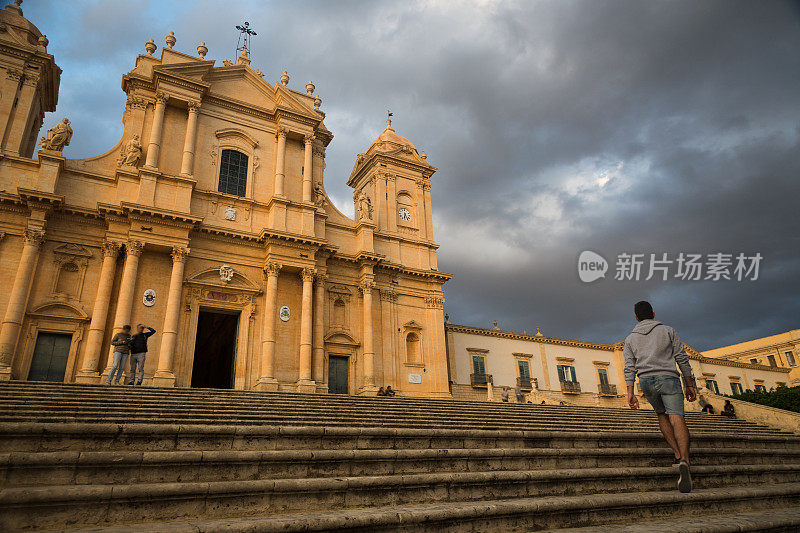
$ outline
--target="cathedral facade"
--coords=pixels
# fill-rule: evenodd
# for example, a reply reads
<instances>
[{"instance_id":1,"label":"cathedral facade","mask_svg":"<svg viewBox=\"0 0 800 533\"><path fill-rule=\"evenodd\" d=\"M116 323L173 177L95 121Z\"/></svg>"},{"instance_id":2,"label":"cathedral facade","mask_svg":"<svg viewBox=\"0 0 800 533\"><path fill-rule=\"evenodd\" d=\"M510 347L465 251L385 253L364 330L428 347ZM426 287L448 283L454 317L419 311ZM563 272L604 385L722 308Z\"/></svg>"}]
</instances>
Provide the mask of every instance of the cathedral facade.
<instances>
[{"instance_id":1,"label":"cathedral facade","mask_svg":"<svg viewBox=\"0 0 800 533\"><path fill-rule=\"evenodd\" d=\"M111 336L127 324L153 326L145 369L145 385L374 394L378 386L390 385L402 395L449 396L444 330L442 286L451 276L438 270L432 223L431 178L437 168L388 122L385 129L357 159L346 183L354 189L355 221L337 210L324 192L325 149L332 140L313 82L295 91L286 72L272 85L243 52L235 61L212 61L203 42L190 54L178 50L172 33L161 50L151 39L121 82L127 96L121 140L100 156L72 160L63 155L72 137L91 134L73 130L67 118L41 135L43 113L55 111L61 71L47 50L47 38L24 17L18 4L0 10L0 120L3 133L0 156L0 306L0 378L99 383L110 373Z\"/></svg>"}]
</instances>

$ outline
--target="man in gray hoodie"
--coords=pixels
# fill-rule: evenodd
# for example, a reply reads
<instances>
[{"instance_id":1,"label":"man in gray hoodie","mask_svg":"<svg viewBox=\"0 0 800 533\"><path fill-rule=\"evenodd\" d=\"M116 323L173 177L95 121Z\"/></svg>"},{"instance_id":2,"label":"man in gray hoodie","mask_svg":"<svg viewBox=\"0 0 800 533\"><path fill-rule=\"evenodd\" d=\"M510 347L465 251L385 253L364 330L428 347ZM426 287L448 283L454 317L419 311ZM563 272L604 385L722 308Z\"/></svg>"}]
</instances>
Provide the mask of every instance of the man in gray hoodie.
<instances>
[{"instance_id":1,"label":"man in gray hoodie","mask_svg":"<svg viewBox=\"0 0 800 533\"><path fill-rule=\"evenodd\" d=\"M689 432L684 419L684 397L691 402L696 399L696 386L689 359L682 342L674 329L655 320L652 306L647 300L635 303L634 311L638 323L631 333L625 340L623 353L625 362L624 372L627 388L627 402L632 409L638 409L639 403L634 392L635 379L638 375L642 392L657 414L661 431L675 455L674 464L678 464L680 473L678 487L681 492L690 492L692 487L689 465ZM681 385L681 374L685 385L685 392Z\"/></svg>"}]
</instances>

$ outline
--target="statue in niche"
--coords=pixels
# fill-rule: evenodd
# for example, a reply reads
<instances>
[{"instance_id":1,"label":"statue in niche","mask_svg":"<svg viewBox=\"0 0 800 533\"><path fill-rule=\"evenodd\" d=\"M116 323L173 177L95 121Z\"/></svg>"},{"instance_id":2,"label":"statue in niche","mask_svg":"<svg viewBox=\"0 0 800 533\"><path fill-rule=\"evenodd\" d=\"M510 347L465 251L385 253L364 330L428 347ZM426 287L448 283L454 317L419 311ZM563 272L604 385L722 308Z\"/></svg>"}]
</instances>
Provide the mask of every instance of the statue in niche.
<instances>
[{"instance_id":1,"label":"statue in niche","mask_svg":"<svg viewBox=\"0 0 800 533\"><path fill-rule=\"evenodd\" d=\"M47 130L46 137L41 137L39 143L42 149L60 152L67 146L69 145L73 132L68 119L64 118L59 124Z\"/></svg>"},{"instance_id":2,"label":"statue in niche","mask_svg":"<svg viewBox=\"0 0 800 533\"><path fill-rule=\"evenodd\" d=\"M313 201L316 207L320 207L324 206L326 201L325 198L325 193L324 189L320 183L317 183L314 187L314 197Z\"/></svg>"},{"instance_id":3,"label":"statue in niche","mask_svg":"<svg viewBox=\"0 0 800 533\"><path fill-rule=\"evenodd\" d=\"M369 197L366 193L362 192L357 198L357 206L358 216L359 220L372 220L373 215L372 212L372 206L371 201Z\"/></svg>"},{"instance_id":4,"label":"statue in niche","mask_svg":"<svg viewBox=\"0 0 800 533\"><path fill-rule=\"evenodd\" d=\"M134 134L130 140L124 145L121 151L118 160L118 165L130 165L138 168L142 156L143 150L138 134Z\"/></svg>"}]
</instances>

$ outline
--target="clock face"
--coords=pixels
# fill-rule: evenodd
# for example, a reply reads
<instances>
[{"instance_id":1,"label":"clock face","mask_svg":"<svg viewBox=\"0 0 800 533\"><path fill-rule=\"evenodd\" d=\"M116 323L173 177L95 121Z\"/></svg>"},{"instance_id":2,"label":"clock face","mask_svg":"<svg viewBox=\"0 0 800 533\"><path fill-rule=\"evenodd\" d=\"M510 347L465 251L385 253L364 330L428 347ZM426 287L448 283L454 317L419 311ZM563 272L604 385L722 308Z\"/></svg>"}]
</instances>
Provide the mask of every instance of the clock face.
<instances>
[{"instance_id":1,"label":"clock face","mask_svg":"<svg viewBox=\"0 0 800 533\"><path fill-rule=\"evenodd\" d=\"M398 213L401 220L408 221L412 220L411 219L411 215L410 211L406 208L400 208Z\"/></svg>"}]
</instances>

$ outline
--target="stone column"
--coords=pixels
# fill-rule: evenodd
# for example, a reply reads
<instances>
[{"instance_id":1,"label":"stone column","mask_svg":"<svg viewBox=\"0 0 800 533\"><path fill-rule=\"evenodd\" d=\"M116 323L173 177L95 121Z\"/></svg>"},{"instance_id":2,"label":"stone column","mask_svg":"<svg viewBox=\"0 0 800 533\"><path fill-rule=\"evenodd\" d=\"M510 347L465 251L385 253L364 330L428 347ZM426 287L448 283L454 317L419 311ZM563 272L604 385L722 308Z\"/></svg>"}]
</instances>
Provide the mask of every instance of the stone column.
<instances>
[{"instance_id":1,"label":"stone column","mask_svg":"<svg viewBox=\"0 0 800 533\"><path fill-rule=\"evenodd\" d=\"M40 249L45 239L45 234L43 230L30 228L23 231L24 245L13 284L10 288L10 296L0 331L0 380L11 380L11 369L15 350L18 340L22 325L34 274L37 266Z\"/></svg>"},{"instance_id":2,"label":"stone column","mask_svg":"<svg viewBox=\"0 0 800 533\"><path fill-rule=\"evenodd\" d=\"M76 383L97 383L99 379L98 365L104 336L116 266L116 262L120 249L120 243L106 240L103 246L103 261L88 333L86 341L86 349L81 369L76 376Z\"/></svg>"},{"instance_id":3,"label":"stone column","mask_svg":"<svg viewBox=\"0 0 800 533\"><path fill-rule=\"evenodd\" d=\"M426 228L425 235L429 241L433 241L433 230L431 192L431 183L424 181L422 183L422 193L425 212L425 220Z\"/></svg>"},{"instance_id":4,"label":"stone column","mask_svg":"<svg viewBox=\"0 0 800 533\"><path fill-rule=\"evenodd\" d=\"M157 167L162 136L163 122L168 96L164 93L158 93L156 96L156 102L154 110L154 114L152 122L149 142L145 165L153 168Z\"/></svg>"},{"instance_id":5,"label":"stone column","mask_svg":"<svg viewBox=\"0 0 800 533\"><path fill-rule=\"evenodd\" d=\"M281 267L279 263L269 262L264 269L267 280L262 329L261 376L255 388L261 390L278 390L278 384L274 376L275 328L278 278Z\"/></svg>"},{"instance_id":6,"label":"stone column","mask_svg":"<svg viewBox=\"0 0 800 533\"><path fill-rule=\"evenodd\" d=\"M274 196L284 197L284 182L285 160L285 151L287 130L282 127L278 129L277 136L276 162L275 171Z\"/></svg>"},{"instance_id":7,"label":"stone column","mask_svg":"<svg viewBox=\"0 0 800 533\"><path fill-rule=\"evenodd\" d=\"M185 141L184 144L181 168L181 174L185 176L191 176L193 172L194 155L196 139L197 121L200 106L200 102L190 102L188 106L188 114Z\"/></svg>"},{"instance_id":8,"label":"stone column","mask_svg":"<svg viewBox=\"0 0 800 533\"><path fill-rule=\"evenodd\" d=\"M324 317L325 295L325 286L327 279L327 275L323 274L317 274L314 295L314 323L312 345L312 379L318 384L324 382Z\"/></svg>"},{"instance_id":9,"label":"stone column","mask_svg":"<svg viewBox=\"0 0 800 533\"><path fill-rule=\"evenodd\" d=\"M188 249L176 246L171 252L172 266L168 297L157 368L153 381L153 385L170 387L175 385L175 378L172 368L173 355L177 341L183 286L183 280L185 263L189 253Z\"/></svg>"},{"instance_id":10,"label":"stone column","mask_svg":"<svg viewBox=\"0 0 800 533\"><path fill-rule=\"evenodd\" d=\"M303 168L302 195L303 202L311 203L313 201L312 197L313 167L312 154L313 156L313 144L315 137L312 135L306 135L304 139L304 166Z\"/></svg>"},{"instance_id":11,"label":"stone column","mask_svg":"<svg viewBox=\"0 0 800 533\"><path fill-rule=\"evenodd\" d=\"M372 308L372 291L374 287L374 283L371 277L362 279L360 286L363 297L363 366L364 380L360 393L365 394L369 394L375 389L374 378L374 356L373 333Z\"/></svg>"},{"instance_id":12,"label":"stone column","mask_svg":"<svg viewBox=\"0 0 800 533\"><path fill-rule=\"evenodd\" d=\"M315 272L314 268L304 268L301 272L302 283L303 281L301 312L300 337L299 365L298 382L298 392L314 392L315 388L314 384L311 380L312 342L312 327L313 305L312 299L313 283ZM310 385L311 390L307 390Z\"/></svg>"},{"instance_id":13,"label":"stone column","mask_svg":"<svg viewBox=\"0 0 800 533\"><path fill-rule=\"evenodd\" d=\"M117 298L117 307L114 322L113 333L121 332L124 325L129 324L137 276L139 259L143 250L144 245L141 241L135 240L129 240L125 246L126 257L121 281ZM113 360L113 352L110 350L106 367L104 374L107 375L110 371Z\"/></svg>"}]
</instances>

